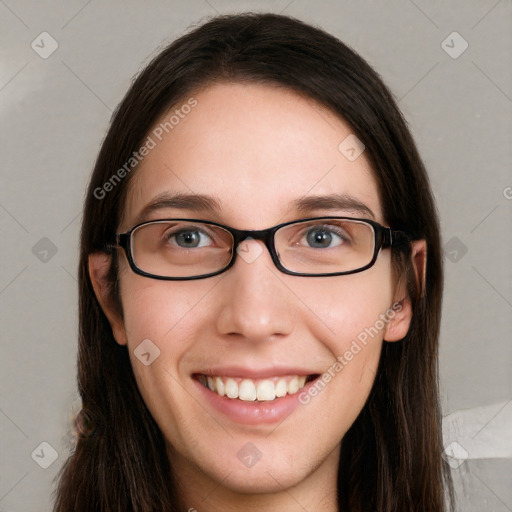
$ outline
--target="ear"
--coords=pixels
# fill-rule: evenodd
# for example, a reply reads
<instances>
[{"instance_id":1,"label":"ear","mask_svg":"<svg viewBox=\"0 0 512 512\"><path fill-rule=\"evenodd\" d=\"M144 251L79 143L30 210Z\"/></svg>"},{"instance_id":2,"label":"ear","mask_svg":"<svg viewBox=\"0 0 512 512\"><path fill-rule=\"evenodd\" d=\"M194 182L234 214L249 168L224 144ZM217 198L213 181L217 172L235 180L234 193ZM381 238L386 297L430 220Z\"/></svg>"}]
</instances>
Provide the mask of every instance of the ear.
<instances>
[{"instance_id":1,"label":"ear","mask_svg":"<svg viewBox=\"0 0 512 512\"><path fill-rule=\"evenodd\" d=\"M397 289L392 307L388 311L387 315L390 320L386 325L384 335L384 340L388 342L400 341L405 337L409 329L413 313L412 308L411 301L406 288L406 280L403 280ZM427 245L425 240L412 241L412 251L411 258L417 285L422 295L425 287L427 249Z\"/></svg>"},{"instance_id":2,"label":"ear","mask_svg":"<svg viewBox=\"0 0 512 512\"><path fill-rule=\"evenodd\" d=\"M88 264L89 274L94 291L99 303L111 326L114 337L120 345L127 345L127 338L123 320L112 300L110 293L110 285L107 279L111 262L111 256L102 252L97 252L89 255Z\"/></svg>"}]
</instances>

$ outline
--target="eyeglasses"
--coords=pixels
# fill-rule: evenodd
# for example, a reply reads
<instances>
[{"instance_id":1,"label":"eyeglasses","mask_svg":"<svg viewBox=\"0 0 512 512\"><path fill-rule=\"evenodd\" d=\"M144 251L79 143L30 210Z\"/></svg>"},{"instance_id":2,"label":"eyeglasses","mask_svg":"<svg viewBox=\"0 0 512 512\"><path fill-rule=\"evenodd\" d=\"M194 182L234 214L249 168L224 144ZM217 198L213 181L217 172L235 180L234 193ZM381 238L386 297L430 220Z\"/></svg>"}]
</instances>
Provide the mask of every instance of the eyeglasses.
<instances>
[{"instance_id":1,"label":"eyeglasses","mask_svg":"<svg viewBox=\"0 0 512 512\"><path fill-rule=\"evenodd\" d=\"M374 265L381 248L395 247L409 243L411 239L409 233L385 227L371 220L346 217L316 217L288 222L263 230L239 230L215 222L185 218L153 220L138 224L126 232L116 235L116 243L110 246L124 249L131 268L137 274L151 278L165 280L187 280L211 277L226 271L235 263L240 243L248 239L260 240L264 242L275 265L281 272L292 275L310 277L346 275L364 271Z\"/></svg>"}]
</instances>

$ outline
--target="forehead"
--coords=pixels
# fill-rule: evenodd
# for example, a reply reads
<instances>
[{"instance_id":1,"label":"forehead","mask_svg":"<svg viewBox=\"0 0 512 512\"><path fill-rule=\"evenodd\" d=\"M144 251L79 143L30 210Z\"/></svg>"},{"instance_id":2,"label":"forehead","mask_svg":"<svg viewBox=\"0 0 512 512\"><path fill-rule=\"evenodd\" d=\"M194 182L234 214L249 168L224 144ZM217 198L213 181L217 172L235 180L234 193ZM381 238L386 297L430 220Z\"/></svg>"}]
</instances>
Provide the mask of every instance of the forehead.
<instances>
[{"instance_id":1,"label":"forehead","mask_svg":"<svg viewBox=\"0 0 512 512\"><path fill-rule=\"evenodd\" d=\"M354 160L346 157L339 147L352 134L350 128L343 120L315 102L284 88L258 84L220 83L212 86L175 106L160 118L148 134L153 142L129 185L122 225L126 228L130 227L149 203L163 194L211 195L216 201L215 220L246 229L258 229L297 217L299 212L291 206L300 198L336 194L351 198L367 206L378 220L382 220L378 191L371 167L364 153ZM176 212L168 208L152 218L162 218ZM208 210L209 219L214 210ZM187 109L183 105L195 105Z\"/></svg>"}]
</instances>

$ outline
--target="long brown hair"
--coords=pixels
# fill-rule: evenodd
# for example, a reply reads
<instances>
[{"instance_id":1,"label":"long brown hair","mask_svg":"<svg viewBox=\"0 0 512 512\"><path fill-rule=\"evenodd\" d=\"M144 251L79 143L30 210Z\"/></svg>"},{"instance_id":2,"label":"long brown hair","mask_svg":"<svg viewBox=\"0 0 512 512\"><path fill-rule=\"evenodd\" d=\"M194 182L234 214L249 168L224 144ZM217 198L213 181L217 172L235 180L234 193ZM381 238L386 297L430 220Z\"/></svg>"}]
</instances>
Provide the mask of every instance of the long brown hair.
<instances>
[{"instance_id":1,"label":"long brown hair","mask_svg":"<svg viewBox=\"0 0 512 512\"><path fill-rule=\"evenodd\" d=\"M79 261L79 329L78 386L84 407L76 421L76 446L60 472L54 512L125 512L178 511L180 505L162 435L138 391L126 346L117 345L109 324L95 296L88 273L88 256L112 243L123 211L127 187L137 169L127 172L107 189L103 187L140 147L160 115L217 80L276 84L315 100L344 119L365 146L377 180L385 221L393 228L406 229L427 242L426 282L423 290L416 289L409 252L393 251L394 271L406 280L414 311L409 332L402 342L384 343L378 373L366 405L343 439L338 478L339 509L353 512L444 511L447 496L453 508L453 493L449 470L442 458L441 416L438 395L438 347L443 277L438 218L426 171L413 140L394 99L375 71L357 54L333 36L293 18L276 14L250 14L219 16L189 32L168 46L140 73L114 113L93 172L85 199ZM119 304L116 261L113 257L110 274L112 302Z\"/></svg>"}]
</instances>

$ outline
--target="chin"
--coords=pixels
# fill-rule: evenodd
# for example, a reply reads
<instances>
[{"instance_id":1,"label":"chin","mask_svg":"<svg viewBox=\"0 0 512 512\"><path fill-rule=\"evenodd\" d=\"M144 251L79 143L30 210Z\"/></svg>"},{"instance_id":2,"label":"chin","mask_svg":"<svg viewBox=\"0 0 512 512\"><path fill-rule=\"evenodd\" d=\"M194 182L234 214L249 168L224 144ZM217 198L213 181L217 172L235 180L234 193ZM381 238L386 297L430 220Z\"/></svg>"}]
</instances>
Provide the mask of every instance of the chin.
<instances>
[{"instance_id":1,"label":"chin","mask_svg":"<svg viewBox=\"0 0 512 512\"><path fill-rule=\"evenodd\" d=\"M241 494L265 494L278 493L295 486L305 479L308 476L306 471L301 471L297 468L290 467L290 464L278 464L264 465L261 461L251 468L235 468L223 467L220 471L216 471L214 475L209 475L216 481L225 488L234 493Z\"/></svg>"},{"instance_id":2,"label":"chin","mask_svg":"<svg viewBox=\"0 0 512 512\"><path fill-rule=\"evenodd\" d=\"M196 445L194 452L184 456L188 459L186 463L193 474L202 473L205 479L204 484L205 494L219 486L235 494L261 494L281 492L285 489L292 488L308 477L320 463L315 467L311 462L319 456L311 446L307 446L309 455L298 457L296 453L305 453L305 447L297 446L296 442L289 438L285 440L278 436L274 439L267 439L254 436L252 442L248 436L241 437L236 435L227 442L215 441L210 440L210 444L201 443ZM182 469L185 461L175 452L170 456L177 463L181 462Z\"/></svg>"}]
</instances>

